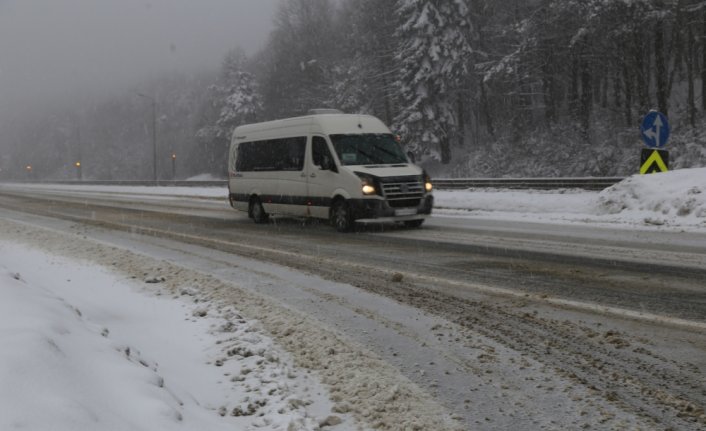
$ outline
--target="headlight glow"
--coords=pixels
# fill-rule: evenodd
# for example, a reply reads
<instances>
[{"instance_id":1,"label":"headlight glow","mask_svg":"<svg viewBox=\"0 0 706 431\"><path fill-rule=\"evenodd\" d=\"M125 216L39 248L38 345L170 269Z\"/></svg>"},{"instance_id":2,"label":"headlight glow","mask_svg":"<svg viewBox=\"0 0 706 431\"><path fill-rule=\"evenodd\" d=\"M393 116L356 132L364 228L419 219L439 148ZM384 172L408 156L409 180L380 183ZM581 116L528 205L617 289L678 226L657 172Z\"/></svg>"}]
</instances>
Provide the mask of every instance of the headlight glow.
<instances>
[{"instance_id":1,"label":"headlight glow","mask_svg":"<svg viewBox=\"0 0 706 431\"><path fill-rule=\"evenodd\" d=\"M422 179L424 183L424 187L426 192L429 193L433 190L433 185L431 181L431 177L429 176L425 170L423 170L422 175Z\"/></svg>"},{"instance_id":2,"label":"headlight glow","mask_svg":"<svg viewBox=\"0 0 706 431\"><path fill-rule=\"evenodd\" d=\"M362 194L366 196L373 195L380 195L380 191L377 185L377 180L374 176L367 174L359 172L353 172L360 178L361 184L361 188Z\"/></svg>"},{"instance_id":3,"label":"headlight glow","mask_svg":"<svg viewBox=\"0 0 706 431\"><path fill-rule=\"evenodd\" d=\"M375 193L376 191L374 187L368 184L364 184L362 187L362 190L363 194L368 195L376 194Z\"/></svg>"}]
</instances>

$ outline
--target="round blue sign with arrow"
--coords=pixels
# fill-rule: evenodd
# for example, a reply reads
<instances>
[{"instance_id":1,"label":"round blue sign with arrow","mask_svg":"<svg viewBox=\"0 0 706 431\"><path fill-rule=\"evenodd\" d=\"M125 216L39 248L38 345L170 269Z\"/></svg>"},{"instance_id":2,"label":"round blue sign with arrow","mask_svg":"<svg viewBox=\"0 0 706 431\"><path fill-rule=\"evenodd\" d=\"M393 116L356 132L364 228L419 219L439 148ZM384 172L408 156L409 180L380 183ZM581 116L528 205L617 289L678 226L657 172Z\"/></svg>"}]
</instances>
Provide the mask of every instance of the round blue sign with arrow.
<instances>
[{"instance_id":1,"label":"round blue sign with arrow","mask_svg":"<svg viewBox=\"0 0 706 431\"><path fill-rule=\"evenodd\" d=\"M666 115L652 109L644 118L640 129L642 138L646 145L651 148L662 148L666 143L670 133L670 128Z\"/></svg>"}]
</instances>

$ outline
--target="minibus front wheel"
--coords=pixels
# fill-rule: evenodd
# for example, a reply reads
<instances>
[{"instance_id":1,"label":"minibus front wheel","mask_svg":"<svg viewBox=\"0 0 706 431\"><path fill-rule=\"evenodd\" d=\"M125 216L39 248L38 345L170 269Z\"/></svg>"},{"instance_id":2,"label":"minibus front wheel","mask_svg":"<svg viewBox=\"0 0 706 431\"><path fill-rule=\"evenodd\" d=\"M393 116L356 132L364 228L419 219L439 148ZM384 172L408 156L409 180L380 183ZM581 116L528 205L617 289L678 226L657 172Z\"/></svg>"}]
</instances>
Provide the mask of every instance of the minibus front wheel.
<instances>
[{"instance_id":1,"label":"minibus front wheel","mask_svg":"<svg viewBox=\"0 0 706 431\"><path fill-rule=\"evenodd\" d=\"M349 232L352 230L354 223L350 206L344 199L340 198L335 201L331 210L331 222L338 232Z\"/></svg>"},{"instance_id":2,"label":"minibus front wheel","mask_svg":"<svg viewBox=\"0 0 706 431\"><path fill-rule=\"evenodd\" d=\"M265 211L260 200L257 196L253 196L250 200L249 207L249 216L253 219L256 224L265 223L268 219L268 215Z\"/></svg>"}]
</instances>

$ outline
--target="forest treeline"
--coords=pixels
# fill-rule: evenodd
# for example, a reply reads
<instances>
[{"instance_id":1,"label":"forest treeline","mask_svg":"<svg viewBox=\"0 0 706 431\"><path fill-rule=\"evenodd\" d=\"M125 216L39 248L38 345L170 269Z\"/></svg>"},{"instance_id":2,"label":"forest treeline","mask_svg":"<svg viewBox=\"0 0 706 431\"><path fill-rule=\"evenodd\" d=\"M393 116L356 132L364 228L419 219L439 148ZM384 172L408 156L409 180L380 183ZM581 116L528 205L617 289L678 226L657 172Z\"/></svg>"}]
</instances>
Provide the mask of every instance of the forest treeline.
<instances>
[{"instance_id":1,"label":"forest treeline","mask_svg":"<svg viewBox=\"0 0 706 431\"><path fill-rule=\"evenodd\" d=\"M373 114L385 121L434 176L463 177L526 176L607 176L635 174L642 146L638 130L642 117L652 108L668 115L674 133L666 149L672 152L672 167L705 166L706 158L706 80L706 0L284 0L274 15L274 28L264 48L249 57L236 45L224 58L220 70L193 76L171 75L145 83L135 90L88 107L65 107L27 116L11 125L11 150L1 160L4 175L29 175L24 164L33 164L32 176L44 178L74 178L76 160L81 159L84 177L98 179L152 178L152 127L157 126L158 178L187 177L201 173L224 176L227 146L232 129L240 124L299 115L313 108L336 108L345 112ZM152 101L157 109L153 125Z\"/></svg>"}]
</instances>

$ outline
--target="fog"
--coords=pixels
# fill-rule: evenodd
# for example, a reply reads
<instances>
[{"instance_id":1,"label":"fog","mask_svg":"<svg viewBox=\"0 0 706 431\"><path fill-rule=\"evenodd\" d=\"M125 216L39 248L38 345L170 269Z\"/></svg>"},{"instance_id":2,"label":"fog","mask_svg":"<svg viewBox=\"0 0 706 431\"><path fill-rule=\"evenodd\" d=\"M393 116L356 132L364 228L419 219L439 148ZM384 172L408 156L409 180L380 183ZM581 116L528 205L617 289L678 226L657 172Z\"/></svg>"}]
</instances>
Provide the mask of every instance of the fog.
<instances>
[{"instance_id":1,"label":"fog","mask_svg":"<svg viewBox=\"0 0 706 431\"><path fill-rule=\"evenodd\" d=\"M192 72L208 69L216 70L225 53L238 45L250 54L262 47L272 27L272 14L279 0L0 0L0 115L22 108L31 108L36 105L96 96L113 91L123 91L128 87L168 72Z\"/></svg>"}]
</instances>

